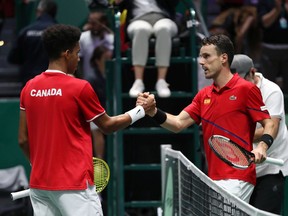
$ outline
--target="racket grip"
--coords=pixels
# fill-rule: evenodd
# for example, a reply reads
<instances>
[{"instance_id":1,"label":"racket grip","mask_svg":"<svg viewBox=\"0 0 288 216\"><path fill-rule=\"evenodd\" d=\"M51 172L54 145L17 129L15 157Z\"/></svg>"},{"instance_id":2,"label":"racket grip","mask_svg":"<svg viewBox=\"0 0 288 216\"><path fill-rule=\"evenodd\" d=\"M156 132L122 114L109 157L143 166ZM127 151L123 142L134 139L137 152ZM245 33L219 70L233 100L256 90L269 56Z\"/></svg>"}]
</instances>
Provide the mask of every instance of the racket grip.
<instances>
[{"instance_id":1,"label":"racket grip","mask_svg":"<svg viewBox=\"0 0 288 216\"><path fill-rule=\"evenodd\" d=\"M30 192L30 189L26 189L26 190L19 191L17 192L13 192L11 193L11 197L13 201L15 200L29 196Z\"/></svg>"},{"instance_id":2,"label":"racket grip","mask_svg":"<svg viewBox=\"0 0 288 216\"><path fill-rule=\"evenodd\" d=\"M282 159L278 159L269 157L267 157L265 161L265 162L276 165L281 166L285 165L284 164L284 161Z\"/></svg>"}]
</instances>

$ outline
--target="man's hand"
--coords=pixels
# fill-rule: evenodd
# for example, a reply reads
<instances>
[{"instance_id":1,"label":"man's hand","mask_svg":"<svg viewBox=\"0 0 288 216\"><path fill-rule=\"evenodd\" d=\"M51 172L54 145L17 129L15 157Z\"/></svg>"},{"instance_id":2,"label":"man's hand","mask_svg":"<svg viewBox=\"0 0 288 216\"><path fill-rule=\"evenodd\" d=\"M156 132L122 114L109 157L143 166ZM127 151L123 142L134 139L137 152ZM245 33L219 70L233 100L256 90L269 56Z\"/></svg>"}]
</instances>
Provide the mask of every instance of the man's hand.
<instances>
[{"instance_id":1,"label":"man's hand","mask_svg":"<svg viewBox=\"0 0 288 216\"><path fill-rule=\"evenodd\" d=\"M139 93L137 98L136 105L140 105L144 108L146 115L153 116L154 116L157 110L156 107L156 102L154 94L150 94L149 92L145 92L143 93Z\"/></svg>"},{"instance_id":2,"label":"man's hand","mask_svg":"<svg viewBox=\"0 0 288 216\"><path fill-rule=\"evenodd\" d=\"M267 154L266 152L268 148L267 144L264 142L262 141L258 143L257 147L252 150L252 154L253 152L255 156L255 158L254 162L257 164L264 162L266 160Z\"/></svg>"}]
</instances>

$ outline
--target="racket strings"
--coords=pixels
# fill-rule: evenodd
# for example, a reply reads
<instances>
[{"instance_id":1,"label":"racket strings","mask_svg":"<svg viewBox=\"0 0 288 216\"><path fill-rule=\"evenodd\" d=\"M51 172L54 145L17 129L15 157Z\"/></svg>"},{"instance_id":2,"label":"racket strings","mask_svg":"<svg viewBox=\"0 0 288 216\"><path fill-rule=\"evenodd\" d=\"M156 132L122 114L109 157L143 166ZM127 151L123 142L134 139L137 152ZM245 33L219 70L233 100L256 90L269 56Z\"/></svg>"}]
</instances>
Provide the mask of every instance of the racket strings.
<instances>
[{"instance_id":1,"label":"racket strings","mask_svg":"<svg viewBox=\"0 0 288 216\"><path fill-rule=\"evenodd\" d=\"M109 168L107 164L105 162L98 158L93 158L94 172L94 183L96 187L96 192L101 192L107 185L109 180L110 174Z\"/></svg>"},{"instance_id":2,"label":"racket strings","mask_svg":"<svg viewBox=\"0 0 288 216\"><path fill-rule=\"evenodd\" d=\"M212 143L214 148L222 158L230 162L235 165L242 166L247 166L251 163L250 162L248 159L239 148L235 145L226 140L221 139L217 138L213 138Z\"/></svg>"}]
</instances>

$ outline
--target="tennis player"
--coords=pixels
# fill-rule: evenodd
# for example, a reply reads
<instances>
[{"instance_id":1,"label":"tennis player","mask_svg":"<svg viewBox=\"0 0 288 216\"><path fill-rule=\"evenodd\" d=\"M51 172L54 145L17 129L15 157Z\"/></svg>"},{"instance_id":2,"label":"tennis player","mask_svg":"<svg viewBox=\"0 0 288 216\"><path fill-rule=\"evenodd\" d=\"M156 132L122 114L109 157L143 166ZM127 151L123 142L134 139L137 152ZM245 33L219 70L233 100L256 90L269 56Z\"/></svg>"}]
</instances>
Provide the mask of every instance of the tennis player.
<instances>
[{"instance_id":1,"label":"tennis player","mask_svg":"<svg viewBox=\"0 0 288 216\"><path fill-rule=\"evenodd\" d=\"M234 56L231 66L231 70L235 70L240 76L253 83L260 89L263 99L269 111L271 118L274 122L277 133L273 144L267 152L267 156L279 159L283 159L285 165L281 166L277 166L266 163L258 164L256 167L256 185L254 189L249 203L262 210L268 211L272 213L279 214L281 213L282 206L284 205L284 193L285 177L288 176L288 135L285 118L284 99L283 93L277 84L267 79L254 67L253 60L246 55L238 54ZM263 134L263 129L261 125L257 124L254 139L257 141Z\"/></svg>"},{"instance_id":2,"label":"tennis player","mask_svg":"<svg viewBox=\"0 0 288 216\"><path fill-rule=\"evenodd\" d=\"M110 133L126 127L145 116L145 109L150 108L144 105L136 107L122 115L110 117L100 104L97 96L88 82L71 76L76 70L79 60L79 40L81 32L78 28L67 25L58 24L46 29L41 37L49 58L49 64L48 69L28 82L21 92L20 103L19 144L32 165L30 180L30 196L35 216L88 216L103 215L100 201L96 192L93 182L92 146L90 130L90 122L92 121L105 133ZM155 101L147 103L155 107Z\"/></svg>"},{"instance_id":3,"label":"tennis player","mask_svg":"<svg viewBox=\"0 0 288 216\"><path fill-rule=\"evenodd\" d=\"M153 119L163 127L173 132L179 132L193 124L202 124L203 132L204 148L208 165L208 176L218 184L228 191L245 201L248 202L253 190L256 180L255 164L246 169L242 170L234 168L226 164L213 153L208 143L208 139L213 135L221 135L229 138L243 147L255 154L255 163L260 163L264 161L266 157L266 151L272 144L274 137L274 125L266 108L262 100L260 90L253 84L243 79L237 74L232 74L230 70L230 65L233 59L234 53L234 48L230 39L224 35L213 35L202 40L202 44L199 56L199 62L203 70L206 79L213 79L213 84L200 90L189 105L182 110L179 115L173 115L160 110L159 108L152 108L148 113ZM257 148L253 149L252 145L256 122L258 122L264 127L264 133L260 139ZM150 97L148 93L143 93L139 95L136 103L139 105L143 103L147 97L153 98L153 94Z\"/></svg>"}]
</instances>

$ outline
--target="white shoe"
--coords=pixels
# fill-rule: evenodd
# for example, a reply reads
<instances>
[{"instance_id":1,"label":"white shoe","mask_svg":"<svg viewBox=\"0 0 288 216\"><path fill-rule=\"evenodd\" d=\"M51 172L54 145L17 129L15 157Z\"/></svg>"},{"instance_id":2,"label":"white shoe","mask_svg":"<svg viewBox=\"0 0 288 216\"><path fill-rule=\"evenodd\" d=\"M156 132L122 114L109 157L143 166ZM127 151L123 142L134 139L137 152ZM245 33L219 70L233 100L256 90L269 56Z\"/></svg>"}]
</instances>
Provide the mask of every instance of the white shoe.
<instances>
[{"instance_id":1,"label":"white shoe","mask_svg":"<svg viewBox=\"0 0 288 216\"><path fill-rule=\"evenodd\" d=\"M130 97L137 97L139 93L142 93L144 91L145 87L143 81L140 79L136 79L133 84L129 92Z\"/></svg>"},{"instance_id":2,"label":"white shoe","mask_svg":"<svg viewBox=\"0 0 288 216\"><path fill-rule=\"evenodd\" d=\"M169 88L168 89L169 84L163 79L159 79L157 82L155 87L157 92L158 96L163 98L168 97L171 95L171 92Z\"/></svg>"}]
</instances>

